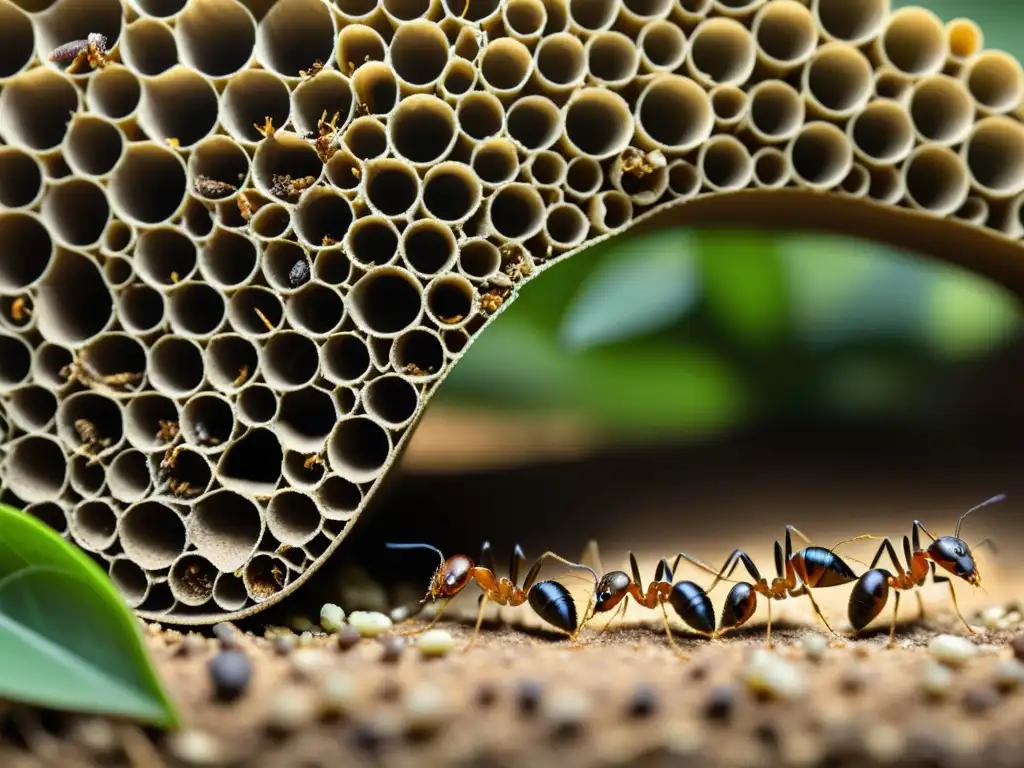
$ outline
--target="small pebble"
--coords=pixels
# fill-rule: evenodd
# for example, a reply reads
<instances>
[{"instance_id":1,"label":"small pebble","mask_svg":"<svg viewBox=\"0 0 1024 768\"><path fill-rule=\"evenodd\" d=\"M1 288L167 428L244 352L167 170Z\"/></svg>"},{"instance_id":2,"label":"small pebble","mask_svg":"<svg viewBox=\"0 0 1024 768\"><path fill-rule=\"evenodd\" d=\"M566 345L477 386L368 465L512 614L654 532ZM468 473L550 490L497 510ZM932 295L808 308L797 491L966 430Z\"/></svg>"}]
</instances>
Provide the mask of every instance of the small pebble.
<instances>
[{"instance_id":1,"label":"small pebble","mask_svg":"<svg viewBox=\"0 0 1024 768\"><path fill-rule=\"evenodd\" d=\"M107 753L113 751L118 745L118 737L110 720L98 717L92 717L78 720L73 724L72 738L78 743L95 753Z\"/></svg>"},{"instance_id":2,"label":"small pebble","mask_svg":"<svg viewBox=\"0 0 1024 768\"><path fill-rule=\"evenodd\" d=\"M454 649L454 639L449 631L442 629L431 629L421 635L417 642L421 655L429 657L440 657L444 656Z\"/></svg>"},{"instance_id":3,"label":"small pebble","mask_svg":"<svg viewBox=\"0 0 1024 768\"><path fill-rule=\"evenodd\" d=\"M193 633L186 635L178 645L176 651L177 655L183 657L190 657L202 651L205 646L205 638Z\"/></svg>"},{"instance_id":4,"label":"small pebble","mask_svg":"<svg viewBox=\"0 0 1024 768\"><path fill-rule=\"evenodd\" d=\"M393 623L397 624L404 621L412 615L412 610L411 606L401 605L392 609L388 614Z\"/></svg>"},{"instance_id":5,"label":"small pebble","mask_svg":"<svg viewBox=\"0 0 1024 768\"><path fill-rule=\"evenodd\" d=\"M544 710L547 717L551 723L556 737L566 737L578 733L586 721L591 708L591 701L586 695L574 690L563 690L556 692L546 700Z\"/></svg>"},{"instance_id":6,"label":"small pebble","mask_svg":"<svg viewBox=\"0 0 1024 768\"><path fill-rule=\"evenodd\" d=\"M391 630L393 625L389 617L384 614L378 612L354 611L349 615L348 620L349 625L356 629L362 637L376 637L385 633Z\"/></svg>"},{"instance_id":7,"label":"small pebble","mask_svg":"<svg viewBox=\"0 0 1024 768\"><path fill-rule=\"evenodd\" d=\"M944 634L935 637L928 643L928 650L932 657L938 661L951 667L961 667L978 654L977 646L969 640L960 636Z\"/></svg>"},{"instance_id":8,"label":"small pebble","mask_svg":"<svg viewBox=\"0 0 1024 768\"><path fill-rule=\"evenodd\" d=\"M275 732L285 734L299 730L316 718L317 713L315 700L308 691L295 688L290 688L283 690L276 691L270 700L267 716L267 726Z\"/></svg>"},{"instance_id":9,"label":"small pebble","mask_svg":"<svg viewBox=\"0 0 1024 768\"><path fill-rule=\"evenodd\" d=\"M385 735L378 726L371 722L360 722L353 727L351 733L352 740L355 746L361 750L369 752L373 752L379 749L383 744Z\"/></svg>"},{"instance_id":10,"label":"small pebble","mask_svg":"<svg viewBox=\"0 0 1024 768\"><path fill-rule=\"evenodd\" d=\"M539 682L532 680L522 681L518 687L516 698L520 711L524 713L532 713L537 711L542 695L542 687Z\"/></svg>"},{"instance_id":11,"label":"small pebble","mask_svg":"<svg viewBox=\"0 0 1024 768\"><path fill-rule=\"evenodd\" d=\"M758 649L751 656L742 674L744 681L754 693L768 697L786 700L798 699L806 690L806 682L800 669L777 654L764 649Z\"/></svg>"},{"instance_id":12,"label":"small pebble","mask_svg":"<svg viewBox=\"0 0 1024 768\"><path fill-rule=\"evenodd\" d=\"M987 712L1000 703L1000 696L998 691L994 686L986 685L981 685L970 689L966 692L963 698L963 707L967 713L977 715Z\"/></svg>"},{"instance_id":13,"label":"small pebble","mask_svg":"<svg viewBox=\"0 0 1024 768\"><path fill-rule=\"evenodd\" d=\"M310 274L310 267L308 262L304 259L300 259L290 269L288 277L291 287L298 288L309 280Z\"/></svg>"},{"instance_id":14,"label":"small pebble","mask_svg":"<svg viewBox=\"0 0 1024 768\"><path fill-rule=\"evenodd\" d=\"M1004 692L1009 692L1024 687L1024 663L1014 658L1000 660L995 666L994 674L997 687Z\"/></svg>"},{"instance_id":15,"label":"small pebble","mask_svg":"<svg viewBox=\"0 0 1024 768\"><path fill-rule=\"evenodd\" d=\"M213 684L215 697L222 701L232 701L242 696L246 691L251 681L252 673L252 664L244 654L238 651L221 651L211 659L208 665L208 671Z\"/></svg>"},{"instance_id":16,"label":"small pebble","mask_svg":"<svg viewBox=\"0 0 1024 768\"><path fill-rule=\"evenodd\" d=\"M398 700L402 692L402 687L398 681L392 677L384 677L378 686L377 693L381 700L390 702Z\"/></svg>"},{"instance_id":17,"label":"small pebble","mask_svg":"<svg viewBox=\"0 0 1024 768\"><path fill-rule=\"evenodd\" d=\"M1003 628L1003 621L1006 615L1006 610L1003 606L995 605L989 607L982 612L981 619L984 626L989 630L994 631Z\"/></svg>"},{"instance_id":18,"label":"small pebble","mask_svg":"<svg viewBox=\"0 0 1024 768\"><path fill-rule=\"evenodd\" d=\"M716 685L711 691L704 705L704 714L708 719L720 721L729 721L733 713L737 697L737 690L735 685Z\"/></svg>"},{"instance_id":19,"label":"small pebble","mask_svg":"<svg viewBox=\"0 0 1024 768\"><path fill-rule=\"evenodd\" d=\"M406 643L405 639L397 635L392 634L381 636L380 642L383 647L383 651L381 657L381 661L385 663L396 663L401 659Z\"/></svg>"},{"instance_id":20,"label":"small pebble","mask_svg":"<svg viewBox=\"0 0 1024 768\"><path fill-rule=\"evenodd\" d=\"M316 626L307 616L297 615L289 618L288 623L290 628L296 633L309 632L313 631Z\"/></svg>"},{"instance_id":21,"label":"small pebble","mask_svg":"<svg viewBox=\"0 0 1024 768\"><path fill-rule=\"evenodd\" d=\"M690 756L698 753L703 743L704 735L704 730L698 723L689 720L673 719L668 722L662 735L664 748L671 754L677 756Z\"/></svg>"},{"instance_id":22,"label":"small pebble","mask_svg":"<svg viewBox=\"0 0 1024 768\"><path fill-rule=\"evenodd\" d=\"M218 765L222 763L223 757L221 745L215 736L207 732L195 729L190 729L170 734L168 738L168 746L171 753L176 759L188 765L199 766Z\"/></svg>"},{"instance_id":23,"label":"small pebble","mask_svg":"<svg viewBox=\"0 0 1024 768\"><path fill-rule=\"evenodd\" d=\"M241 646L241 633L234 625L229 622L222 622L213 626L212 631L216 638L220 641L221 647L225 650L238 650Z\"/></svg>"},{"instance_id":24,"label":"small pebble","mask_svg":"<svg viewBox=\"0 0 1024 768\"><path fill-rule=\"evenodd\" d=\"M695 681L699 681L705 679L708 674L708 665L701 663L695 663L690 670L690 678Z\"/></svg>"},{"instance_id":25,"label":"small pebble","mask_svg":"<svg viewBox=\"0 0 1024 768\"><path fill-rule=\"evenodd\" d=\"M770 748L777 749L780 741L778 726L771 722L766 721L758 724L754 730L754 734L758 741Z\"/></svg>"},{"instance_id":26,"label":"small pebble","mask_svg":"<svg viewBox=\"0 0 1024 768\"><path fill-rule=\"evenodd\" d=\"M816 662L821 661L824 657L829 649L829 640L824 636L818 633L808 633L803 636L801 643L806 657L810 660Z\"/></svg>"},{"instance_id":27,"label":"small pebble","mask_svg":"<svg viewBox=\"0 0 1024 768\"><path fill-rule=\"evenodd\" d=\"M929 697L936 699L942 699L947 697L953 684L953 674L949 667L936 661L930 660L923 667L921 682L922 691Z\"/></svg>"},{"instance_id":28,"label":"small pebble","mask_svg":"<svg viewBox=\"0 0 1024 768\"><path fill-rule=\"evenodd\" d=\"M448 715L448 703L442 689L430 683L421 683L409 691L403 699L403 704L408 720L409 730L416 734L423 735L436 731L445 721Z\"/></svg>"},{"instance_id":29,"label":"small pebble","mask_svg":"<svg viewBox=\"0 0 1024 768\"><path fill-rule=\"evenodd\" d=\"M292 656L292 667L297 676L308 681L314 681L320 678L331 664L331 658L321 649L304 648L296 651Z\"/></svg>"},{"instance_id":30,"label":"small pebble","mask_svg":"<svg viewBox=\"0 0 1024 768\"><path fill-rule=\"evenodd\" d=\"M846 667L841 674L840 681L841 690L848 695L852 695L858 693L864 689L868 678L868 674L862 663L858 662Z\"/></svg>"},{"instance_id":31,"label":"small pebble","mask_svg":"<svg viewBox=\"0 0 1024 768\"><path fill-rule=\"evenodd\" d=\"M346 671L333 671L323 678L321 688L321 704L326 715L344 715L354 710L358 701L357 688L354 680Z\"/></svg>"},{"instance_id":32,"label":"small pebble","mask_svg":"<svg viewBox=\"0 0 1024 768\"><path fill-rule=\"evenodd\" d=\"M640 684L634 690L631 696L627 710L629 716L636 718L645 718L654 714L658 709L660 702L659 691L656 686L649 684Z\"/></svg>"},{"instance_id":33,"label":"small pebble","mask_svg":"<svg viewBox=\"0 0 1024 768\"><path fill-rule=\"evenodd\" d=\"M275 652L279 655L285 656L290 654L295 650L297 643L296 637L291 634L279 634L274 639L274 646Z\"/></svg>"},{"instance_id":34,"label":"small pebble","mask_svg":"<svg viewBox=\"0 0 1024 768\"><path fill-rule=\"evenodd\" d=\"M479 684L476 693L476 703L483 707L490 707L498 700L498 690L496 685L488 680Z\"/></svg>"},{"instance_id":35,"label":"small pebble","mask_svg":"<svg viewBox=\"0 0 1024 768\"><path fill-rule=\"evenodd\" d=\"M1024 634L1018 634L1013 640L1011 645L1015 658L1023 662L1024 662Z\"/></svg>"},{"instance_id":36,"label":"small pebble","mask_svg":"<svg viewBox=\"0 0 1024 768\"><path fill-rule=\"evenodd\" d=\"M868 730L864 740L863 747L866 754L875 761L884 765L892 765L897 763L903 755L905 748L905 738L898 727L884 723L871 726Z\"/></svg>"},{"instance_id":37,"label":"small pebble","mask_svg":"<svg viewBox=\"0 0 1024 768\"><path fill-rule=\"evenodd\" d=\"M298 635L297 642L298 647L303 648L309 648L313 646L315 639L311 631L304 631Z\"/></svg>"},{"instance_id":38,"label":"small pebble","mask_svg":"<svg viewBox=\"0 0 1024 768\"><path fill-rule=\"evenodd\" d=\"M331 603L327 603L322 606L320 613L320 625L325 632L329 634L337 633L344 625L345 621L345 613L338 605Z\"/></svg>"},{"instance_id":39,"label":"small pebble","mask_svg":"<svg viewBox=\"0 0 1024 768\"><path fill-rule=\"evenodd\" d=\"M344 625L336 635L336 639L338 647L341 651L346 652L357 645L361 642L362 637L358 630L348 625Z\"/></svg>"}]
</instances>

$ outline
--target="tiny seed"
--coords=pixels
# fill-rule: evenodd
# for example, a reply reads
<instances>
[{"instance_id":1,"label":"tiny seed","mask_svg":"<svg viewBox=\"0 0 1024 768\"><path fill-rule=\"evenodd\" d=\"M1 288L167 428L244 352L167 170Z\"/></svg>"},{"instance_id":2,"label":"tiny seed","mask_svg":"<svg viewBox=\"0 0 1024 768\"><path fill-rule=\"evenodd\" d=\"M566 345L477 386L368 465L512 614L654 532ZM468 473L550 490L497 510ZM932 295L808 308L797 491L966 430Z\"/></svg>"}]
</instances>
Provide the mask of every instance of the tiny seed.
<instances>
[{"instance_id":1,"label":"tiny seed","mask_svg":"<svg viewBox=\"0 0 1024 768\"><path fill-rule=\"evenodd\" d=\"M923 670L921 683L922 689L926 696L935 699L942 699L947 697L953 684L953 674L949 667L938 662L929 660Z\"/></svg>"},{"instance_id":2,"label":"tiny seed","mask_svg":"<svg viewBox=\"0 0 1024 768\"><path fill-rule=\"evenodd\" d=\"M438 657L443 656L450 652L454 647L454 639L449 631L442 629L433 629L423 633L416 644L423 656Z\"/></svg>"},{"instance_id":3,"label":"tiny seed","mask_svg":"<svg viewBox=\"0 0 1024 768\"><path fill-rule=\"evenodd\" d=\"M383 680L379 686L378 693L381 699L385 701L394 701L398 699L402 691L401 685L395 679L388 677Z\"/></svg>"},{"instance_id":4,"label":"tiny seed","mask_svg":"<svg viewBox=\"0 0 1024 768\"><path fill-rule=\"evenodd\" d=\"M533 714L538 708L542 694L542 687L539 682L532 680L527 680L520 683L517 693L517 699L520 712Z\"/></svg>"},{"instance_id":5,"label":"tiny seed","mask_svg":"<svg viewBox=\"0 0 1024 768\"><path fill-rule=\"evenodd\" d=\"M704 714L708 719L725 722L731 719L737 696L737 690L734 685L727 684L715 686L711 691L705 703Z\"/></svg>"},{"instance_id":6,"label":"tiny seed","mask_svg":"<svg viewBox=\"0 0 1024 768\"><path fill-rule=\"evenodd\" d=\"M485 707L490 707L498 700L498 691L496 686L490 682L483 682L478 685L476 696L476 700L479 705Z\"/></svg>"},{"instance_id":7,"label":"tiny seed","mask_svg":"<svg viewBox=\"0 0 1024 768\"><path fill-rule=\"evenodd\" d=\"M1024 663L1014 658L1000 660L996 665L995 670L996 684L999 689L1006 692L1016 690L1024 686Z\"/></svg>"},{"instance_id":8,"label":"tiny seed","mask_svg":"<svg viewBox=\"0 0 1024 768\"><path fill-rule=\"evenodd\" d=\"M285 656L291 654L297 646L297 640L293 634L278 634L274 640L274 646L275 652L279 655Z\"/></svg>"},{"instance_id":9,"label":"tiny seed","mask_svg":"<svg viewBox=\"0 0 1024 768\"><path fill-rule=\"evenodd\" d=\"M641 684L633 691L628 708L628 713L631 717L638 718L642 718L649 717L657 711L659 704L659 691L655 686L648 684Z\"/></svg>"},{"instance_id":10,"label":"tiny seed","mask_svg":"<svg viewBox=\"0 0 1024 768\"><path fill-rule=\"evenodd\" d=\"M247 689L250 683L252 675L252 665L248 658L241 652L232 650L220 652L209 661L208 671L212 681L216 698L222 701L232 701L241 697Z\"/></svg>"},{"instance_id":11,"label":"tiny seed","mask_svg":"<svg viewBox=\"0 0 1024 768\"><path fill-rule=\"evenodd\" d=\"M355 611L349 615L348 619L350 626L354 627L363 637L376 637L390 631L392 627L392 623L389 617L379 612Z\"/></svg>"},{"instance_id":12,"label":"tiny seed","mask_svg":"<svg viewBox=\"0 0 1024 768\"><path fill-rule=\"evenodd\" d=\"M928 650L932 657L942 663L952 667L961 667L978 654L978 647L969 640L961 636L945 634L934 637L928 644Z\"/></svg>"},{"instance_id":13,"label":"tiny seed","mask_svg":"<svg viewBox=\"0 0 1024 768\"><path fill-rule=\"evenodd\" d=\"M381 661L385 663L397 663L401 658L406 644L403 637L396 635L386 635L381 637L380 643L383 647L383 652L381 656Z\"/></svg>"},{"instance_id":14,"label":"tiny seed","mask_svg":"<svg viewBox=\"0 0 1024 768\"><path fill-rule=\"evenodd\" d=\"M345 614L341 607L335 604L327 603L322 606L320 613L320 625L327 634L337 633L344 625Z\"/></svg>"},{"instance_id":15,"label":"tiny seed","mask_svg":"<svg viewBox=\"0 0 1024 768\"><path fill-rule=\"evenodd\" d=\"M967 691L963 699L963 708L970 714L978 715L986 712L993 708L999 703L1000 699L999 693L994 686L983 685L978 687L973 688Z\"/></svg>"},{"instance_id":16,"label":"tiny seed","mask_svg":"<svg viewBox=\"0 0 1024 768\"><path fill-rule=\"evenodd\" d=\"M339 649L344 652L348 651L359 643L362 637L358 630L351 626L347 625L340 629L336 636Z\"/></svg>"},{"instance_id":17,"label":"tiny seed","mask_svg":"<svg viewBox=\"0 0 1024 768\"><path fill-rule=\"evenodd\" d=\"M192 729L171 734L168 745L171 754L186 765L195 766L209 766L221 764L222 758L221 745L213 735L203 731Z\"/></svg>"},{"instance_id":18,"label":"tiny seed","mask_svg":"<svg viewBox=\"0 0 1024 768\"><path fill-rule=\"evenodd\" d=\"M278 691L271 700L267 723L268 727L275 732L283 734L293 732L300 729L316 717L316 709L314 699L307 691L296 689L290 689L282 691Z\"/></svg>"},{"instance_id":19,"label":"tiny seed","mask_svg":"<svg viewBox=\"0 0 1024 768\"><path fill-rule=\"evenodd\" d=\"M177 655L188 658L202 651L205 645L204 638L196 634L190 633L183 638L176 650Z\"/></svg>"},{"instance_id":20,"label":"tiny seed","mask_svg":"<svg viewBox=\"0 0 1024 768\"><path fill-rule=\"evenodd\" d=\"M357 701L357 689L354 681L348 673L340 671L336 671L329 674L323 681L321 692L323 708L326 714L333 715L345 714L353 710Z\"/></svg>"}]
</instances>

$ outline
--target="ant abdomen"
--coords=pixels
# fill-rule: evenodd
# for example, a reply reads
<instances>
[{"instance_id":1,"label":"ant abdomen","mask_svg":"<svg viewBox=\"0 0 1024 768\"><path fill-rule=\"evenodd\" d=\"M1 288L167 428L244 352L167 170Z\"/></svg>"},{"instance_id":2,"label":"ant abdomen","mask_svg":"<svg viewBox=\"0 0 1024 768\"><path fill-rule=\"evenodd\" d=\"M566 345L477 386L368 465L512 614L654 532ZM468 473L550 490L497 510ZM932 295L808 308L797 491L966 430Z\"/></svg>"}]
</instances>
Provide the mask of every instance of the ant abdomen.
<instances>
[{"instance_id":1,"label":"ant abdomen","mask_svg":"<svg viewBox=\"0 0 1024 768\"><path fill-rule=\"evenodd\" d=\"M876 618L886 604L890 589L890 580L893 575L883 569L874 569L866 572L859 578L851 593L848 608L848 620L855 631L860 631Z\"/></svg>"},{"instance_id":2,"label":"ant abdomen","mask_svg":"<svg viewBox=\"0 0 1024 768\"><path fill-rule=\"evenodd\" d=\"M570 634L574 633L577 627L577 613L576 606L568 590L561 584L555 581L550 580L536 583L528 592L528 602L536 614L545 621L557 628Z\"/></svg>"},{"instance_id":3,"label":"ant abdomen","mask_svg":"<svg viewBox=\"0 0 1024 768\"><path fill-rule=\"evenodd\" d=\"M823 588L838 586L854 581L857 577L849 565L833 552L823 547L808 546L799 555L803 565L804 573L800 574L802 580L810 587Z\"/></svg>"},{"instance_id":4,"label":"ant abdomen","mask_svg":"<svg viewBox=\"0 0 1024 768\"><path fill-rule=\"evenodd\" d=\"M722 630L735 628L744 624L753 616L757 606L757 594L751 585L743 581L734 585L727 594L722 616L721 624Z\"/></svg>"},{"instance_id":5,"label":"ant abdomen","mask_svg":"<svg viewBox=\"0 0 1024 768\"><path fill-rule=\"evenodd\" d=\"M686 624L699 632L710 634L714 632L715 626L715 612L710 599L702 587L690 581L682 581L673 585L669 595L669 601L675 611Z\"/></svg>"}]
</instances>

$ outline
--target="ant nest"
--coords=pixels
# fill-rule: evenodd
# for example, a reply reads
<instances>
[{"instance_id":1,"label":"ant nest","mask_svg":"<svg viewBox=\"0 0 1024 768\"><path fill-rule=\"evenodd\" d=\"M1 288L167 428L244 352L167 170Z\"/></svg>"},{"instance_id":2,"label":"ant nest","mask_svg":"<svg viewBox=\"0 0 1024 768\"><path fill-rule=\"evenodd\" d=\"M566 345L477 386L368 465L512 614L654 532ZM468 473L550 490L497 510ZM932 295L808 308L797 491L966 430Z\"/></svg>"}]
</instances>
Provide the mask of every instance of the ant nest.
<instances>
[{"instance_id":1,"label":"ant nest","mask_svg":"<svg viewBox=\"0 0 1024 768\"><path fill-rule=\"evenodd\" d=\"M288 595L333 550L392 464L439 381L525 280L559 259L668 209L702 211L702 201L756 199L761 211L802 210L824 200L874 200L873 209L900 211L900 225L920 216L1014 242L1024 234L1024 127L1020 118L1024 73L1015 58L984 48L980 29L964 19L945 24L923 8L890 9L888 0L285 0L268 4L229 0L0 0L0 404L2 499L49 524L101 562L130 604L143 616L192 624L237 618Z\"/></svg>"}]
</instances>

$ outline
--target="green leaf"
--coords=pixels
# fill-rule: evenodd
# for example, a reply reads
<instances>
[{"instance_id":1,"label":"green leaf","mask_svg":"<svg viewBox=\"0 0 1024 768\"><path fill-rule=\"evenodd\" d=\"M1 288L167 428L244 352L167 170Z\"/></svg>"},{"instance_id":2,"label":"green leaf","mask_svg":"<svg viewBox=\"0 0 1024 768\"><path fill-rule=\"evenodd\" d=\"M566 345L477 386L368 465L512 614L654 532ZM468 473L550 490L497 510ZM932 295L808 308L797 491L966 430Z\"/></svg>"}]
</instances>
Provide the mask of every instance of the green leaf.
<instances>
[{"instance_id":1,"label":"green leaf","mask_svg":"<svg viewBox=\"0 0 1024 768\"><path fill-rule=\"evenodd\" d=\"M930 342L938 353L949 358L965 358L987 351L1008 341L1021 330L1021 317L1014 302L1005 290L982 279L955 270L944 270L935 275L927 306L926 325Z\"/></svg>"},{"instance_id":2,"label":"green leaf","mask_svg":"<svg viewBox=\"0 0 1024 768\"><path fill-rule=\"evenodd\" d=\"M0 698L64 710L123 716L162 726L175 727L179 722L175 706L164 690L146 653L139 623L105 573L90 558L37 520L6 505L0 505Z\"/></svg>"},{"instance_id":3,"label":"green leaf","mask_svg":"<svg viewBox=\"0 0 1024 768\"><path fill-rule=\"evenodd\" d=\"M619 431L646 434L689 432L708 432L736 425L748 415L751 402L750 393L739 373L724 360L712 352L695 346L668 342L661 343L625 344L591 350L576 357L575 406L587 409L600 422Z\"/></svg>"},{"instance_id":4,"label":"green leaf","mask_svg":"<svg viewBox=\"0 0 1024 768\"><path fill-rule=\"evenodd\" d=\"M677 230L624 241L618 248L609 251L602 261L587 278L564 316L560 331L561 342L572 349L584 349L649 333L677 322L695 303L698 290L689 237Z\"/></svg>"},{"instance_id":5,"label":"green leaf","mask_svg":"<svg viewBox=\"0 0 1024 768\"><path fill-rule=\"evenodd\" d=\"M790 304L787 274L779 254L779 244L774 238L752 232L707 231L700 233L700 268L708 312L729 335L741 343L755 347L771 346L782 341L790 326Z\"/></svg>"}]
</instances>

